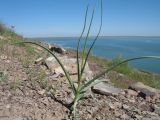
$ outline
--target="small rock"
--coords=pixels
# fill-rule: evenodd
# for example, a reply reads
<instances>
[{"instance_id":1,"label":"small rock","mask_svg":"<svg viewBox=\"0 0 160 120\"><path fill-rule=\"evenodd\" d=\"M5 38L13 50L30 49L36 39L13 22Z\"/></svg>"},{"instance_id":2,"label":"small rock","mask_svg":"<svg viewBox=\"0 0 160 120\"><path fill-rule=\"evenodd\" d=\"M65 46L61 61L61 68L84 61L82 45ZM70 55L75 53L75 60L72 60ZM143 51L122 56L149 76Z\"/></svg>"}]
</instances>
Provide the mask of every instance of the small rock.
<instances>
[{"instance_id":1,"label":"small rock","mask_svg":"<svg viewBox=\"0 0 160 120\"><path fill-rule=\"evenodd\" d=\"M56 64L59 64L57 63L56 62L56 61L54 57L48 57L45 61L46 64L49 69L54 73L55 67L56 67L59 65L56 66Z\"/></svg>"},{"instance_id":2,"label":"small rock","mask_svg":"<svg viewBox=\"0 0 160 120\"><path fill-rule=\"evenodd\" d=\"M63 48L55 45L51 45L49 44L48 46L51 51L54 51L60 54L65 54L66 52L67 51Z\"/></svg>"},{"instance_id":3,"label":"small rock","mask_svg":"<svg viewBox=\"0 0 160 120\"><path fill-rule=\"evenodd\" d=\"M119 72L119 76L122 77L125 75L120 73Z\"/></svg>"},{"instance_id":4,"label":"small rock","mask_svg":"<svg viewBox=\"0 0 160 120\"><path fill-rule=\"evenodd\" d=\"M54 78L57 78L65 76L62 74L55 74L51 76Z\"/></svg>"},{"instance_id":5,"label":"small rock","mask_svg":"<svg viewBox=\"0 0 160 120\"><path fill-rule=\"evenodd\" d=\"M6 60L7 58L7 56L5 55L1 55L0 57L2 60Z\"/></svg>"},{"instance_id":6,"label":"small rock","mask_svg":"<svg viewBox=\"0 0 160 120\"><path fill-rule=\"evenodd\" d=\"M42 103L47 106L48 104L49 106L49 102L47 97L40 99L41 103Z\"/></svg>"},{"instance_id":7,"label":"small rock","mask_svg":"<svg viewBox=\"0 0 160 120\"><path fill-rule=\"evenodd\" d=\"M64 57L59 57L59 59L63 64L64 65L66 70L67 70L70 75L76 75L77 73L77 68L76 59L74 58L69 58L66 56L62 56ZM49 57L45 60L47 67L48 65L48 67L52 72L53 73L58 74L58 76L60 75L64 76L65 75L62 69L57 61L56 61L54 57ZM85 78L89 77L88 79L92 78L92 73L88 65L88 64L87 62L84 70L84 72L83 77Z\"/></svg>"},{"instance_id":8,"label":"small rock","mask_svg":"<svg viewBox=\"0 0 160 120\"><path fill-rule=\"evenodd\" d=\"M140 115L141 114L141 110L134 107L133 108L133 112Z\"/></svg>"},{"instance_id":9,"label":"small rock","mask_svg":"<svg viewBox=\"0 0 160 120\"><path fill-rule=\"evenodd\" d=\"M107 95L118 95L121 91L121 89L117 88L116 88L113 86L103 82L100 83L96 85L92 88L93 92L105 95L109 96Z\"/></svg>"},{"instance_id":10,"label":"small rock","mask_svg":"<svg viewBox=\"0 0 160 120\"><path fill-rule=\"evenodd\" d=\"M125 95L126 94L124 90L120 92L121 95Z\"/></svg>"},{"instance_id":11,"label":"small rock","mask_svg":"<svg viewBox=\"0 0 160 120\"><path fill-rule=\"evenodd\" d=\"M138 115L136 113L135 118L138 118L136 119L141 120L143 117L144 116Z\"/></svg>"},{"instance_id":12,"label":"small rock","mask_svg":"<svg viewBox=\"0 0 160 120\"><path fill-rule=\"evenodd\" d=\"M160 118L158 117L153 116L151 117L143 117L142 120L160 120Z\"/></svg>"},{"instance_id":13,"label":"small rock","mask_svg":"<svg viewBox=\"0 0 160 120\"><path fill-rule=\"evenodd\" d=\"M113 96L109 96L109 98L117 102L120 101L118 99Z\"/></svg>"},{"instance_id":14,"label":"small rock","mask_svg":"<svg viewBox=\"0 0 160 120\"><path fill-rule=\"evenodd\" d=\"M136 91L129 89L128 89L125 91L127 95L132 96L138 96L138 93Z\"/></svg>"},{"instance_id":15,"label":"small rock","mask_svg":"<svg viewBox=\"0 0 160 120\"><path fill-rule=\"evenodd\" d=\"M122 107L122 104L120 102L116 102L114 103L110 103L107 105L111 108L109 109L115 110Z\"/></svg>"},{"instance_id":16,"label":"small rock","mask_svg":"<svg viewBox=\"0 0 160 120\"><path fill-rule=\"evenodd\" d=\"M7 63L8 63L12 62L9 60L4 61Z\"/></svg>"},{"instance_id":17,"label":"small rock","mask_svg":"<svg viewBox=\"0 0 160 120\"><path fill-rule=\"evenodd\" d=\"M39 96L40 95L44 95L45 91L44 89L40 91L38 91Z\"/></svg>"},{"instance_id":18,"label":"small rock","mask_svg":"<svg viewBox=\"0 0 160 120\"><path fill-rule=\"evenodd\" d=\"M147 102L152 102L152 98L150 96L146 96L145 99Z\"/></svg>"},{"instance_id":19,"label":"small rock","mask_svg":"<svg viewBox=\"0 0 160 120\"><path fill-rule=\"evenodd\" d=\"M137 94L143 98L151 97L151 98L155 99L160 96L157 95L160 93L160 91L156 89L143 84L144 83L138 82L137 83L130 85L129 88L130 89L137 91L139 94Z\"/></svg>"},{"instance_id":20,"label":"small rock","mask_svg":"<svg viewBox=\"0 0 160 120\"><path fill-rule=\"evenodd\" d=\"M110 108L110 109L115 110L116 108L116 106L114 104L110 103L108 103L108 104Z\"/></svg>"},{"instance_id":21,"label":"small rock","mask_svg":"<svg viewBox=\"0 0 160 120\"><path fill-rule=\"evenodd\" d=\"M154 112L160 116L160 107L158 107L158 106L154 104L151 106Z\"/></svg>"},{"instance_id":22,"label":"small rock","mask_svg":"<svg viewBox=\"0 0 160 120\"><path fill-rule=\"evenodd\" d=\"M146 111L146 117L150 117L150 118L154 117L158 117L159 118L158 114L157 114L153 112ZM156 120L158 120L157 118Z\"/></svg>"},{"instance_id":23,"label":"small rock","mask_svg":"<svg viewBox=\"0 0 160 120\"><path fill-rule=\"evenodd\" d=\"M124 120L129 120L131 118L126 114L124 114L119 117Z\"/></svg>"},{"instance_id":24,"label":"small rock","mask_svg":"<svg viewBox=\"0 0 160 120\"><path fill-rule=\"evenodd\" d=\"M119 118L121 115L122 114L117 111L114 112L115 116Z\"/></svg>"},{"instance_id":25,"label":"small rock","mask_svg":"<svg viewBox=\"0 0 160 120\"><path fill-rule=\"evenodd\" d=\"M93 78L93 74L92 71L84 71L86 79L85 77L86 80L91 80Z\"/></svg>"},{"instance_id":26,"label":"small rock","mask_svg":"<svg viewBox=\"0 0 160 120\"><path fill-rule=\"evenodd\" d=\"M131 103L135 103L136 102L135 99L129 99L127 100Z\"/></svg>"},{"instance_id":27,"label":"small rock","mask_svg":"<svg viewBox=\"0 0 160 120\"><path fill-rule=\"evenodd\" d=\"M122 103L118 102L116 102L113 104L117 107L115 108L121 108L122 107Z\"/></svg>"},{"instance_id":28,"label":"small rock","mask_svg":"<svg viewBox=\"0 0 160 120\"><path fill-rule=\"evenodd\" d=\"M6 39L2 36L0 36L0 40Z\"/></svg>"},{"instance_id":29,"label":"small rock","mask_svg":"<svg viewBox=\"0 0 160 120\"><path fill-rule=\"evenodd\" d=\"M70 97L68 98L66 98L65 103L67 104L71 104L73 101L74 100Z\"/></svg>"},{"instance_id":30,"label":"small rock","mask_svg":"<svg viewBox=\"0 0 160 120\"><path fill-rule=\"evenodd\" d=\"M42 58L38 58L35 62L35 64L40 65L44 64L44 59Z\"/></svg>"},{"instance_id":31,"label":"small rock","mask_svg":"<svg viewBox=\"0 0 160 120\"><path fill-rule=\"evenodd\" d=\"M150 107L148 106L146 102L143 102L139 104L138 107L141 111L150 111Z\"/></svg>"},{"instance_id":32,"label":"small rock","mask_svg":"<svg viewBox=\"0 0 160 120\"><path fill-rule=\"evenodd\" d=\"M125 104L121 107L124 109L128 111L130 110L130 107L127 105Z\"/></svg>"},{"instance_id":33,"label":"small rock","mask_svg":"<svg viewBox=\"0 0 160 120\"><path fill-rule=\"evenodd\" d=\"M11 105L9 104L5 106L7 107L5 108L10 109L11 107Z\"/></svg>"},{"instance_id":34,"label":"small rock","mask_svg":"<svg viewBox=\"0 0 160 120\"><path fill-rule=\"evenodd\" d=\"M65 74L61 67L57 67L56 69L55 67L54 74L58 75L58 77L62 77L66 75ZM66 69L66 66L65 67Z\"/></svg>"},{"instance_id":35,"label":"small rock","mask_svg":"<svg viewBox=\"0 0 160 120\"><path fill-rule=\"evenodd\" d=\"M12 119L14 120L30 120L28 118L24 117L18 117L16 118Z\"/></svg>"}]
</instances>

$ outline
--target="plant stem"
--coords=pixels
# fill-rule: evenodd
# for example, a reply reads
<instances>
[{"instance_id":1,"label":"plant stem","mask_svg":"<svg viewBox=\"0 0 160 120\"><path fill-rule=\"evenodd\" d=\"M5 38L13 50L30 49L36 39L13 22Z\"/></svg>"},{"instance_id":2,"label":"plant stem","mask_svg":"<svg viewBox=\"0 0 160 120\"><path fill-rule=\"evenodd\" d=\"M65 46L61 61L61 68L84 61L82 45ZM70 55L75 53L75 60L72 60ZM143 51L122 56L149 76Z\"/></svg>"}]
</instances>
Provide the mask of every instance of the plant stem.
<instances>
[{"instance_id":1,"label":"plant stem","mask_svg":"<svg viewBox=\"0 0 160 120\"><path fill-rule=\"evenodd\" d=\"M72 114L73 115L72 118L74 120L76 120L76 109L78 101L77 96L76 96L74 101Z\"/></svg>"},{"instance_id":2,"label":"plant stem","mask_svg":"<svg viewBox=\"0 0 160 120\"><path fill-rule=\"evenodd\" d=\"M87 7L85 17L84 26L81 34L78 41L77 50L77 66L78 80L78 88L80 85L80 78L81 80L80 75L81 74L80 71L79 58L79 49L80 41L82 37L86 27L86 23L88 14L88 9L89 5L87 5Z\"/></svg>"}]
</instances>

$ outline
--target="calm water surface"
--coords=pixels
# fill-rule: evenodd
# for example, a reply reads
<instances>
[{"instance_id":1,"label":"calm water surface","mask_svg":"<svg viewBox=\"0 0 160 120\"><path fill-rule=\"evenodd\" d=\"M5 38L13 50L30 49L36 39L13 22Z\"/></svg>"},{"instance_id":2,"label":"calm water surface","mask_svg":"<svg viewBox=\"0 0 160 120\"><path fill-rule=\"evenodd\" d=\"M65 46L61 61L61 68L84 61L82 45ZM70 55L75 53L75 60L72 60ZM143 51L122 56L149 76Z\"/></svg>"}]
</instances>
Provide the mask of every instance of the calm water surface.
<instances>
[{"instance_id":1,"label":"calm water surface","mask_svg":"<svg viewBox=\"0 0 160 120\"><path fill-rule=\"evenodd\" d=\"M122 56L125 58L129 58L147 55L159 55L160 57L160 37L100 37L97 41L92 51L94 55L108 58L113 59L121 55ZM141 60L135 61L130 63L130 66L133 67L156 73L160 73L160 60L150 59L146 59L148 60ZM57 44L63 47L74 48L76 48L78 38L72 38L68 37L70 38L40 38L40 40L42 40L48 43L55 44ZM87 44L87 48L92 43L93 39L90 39ZM82 41L81 45L83 43Z\"/></svg>"}]
</instances>

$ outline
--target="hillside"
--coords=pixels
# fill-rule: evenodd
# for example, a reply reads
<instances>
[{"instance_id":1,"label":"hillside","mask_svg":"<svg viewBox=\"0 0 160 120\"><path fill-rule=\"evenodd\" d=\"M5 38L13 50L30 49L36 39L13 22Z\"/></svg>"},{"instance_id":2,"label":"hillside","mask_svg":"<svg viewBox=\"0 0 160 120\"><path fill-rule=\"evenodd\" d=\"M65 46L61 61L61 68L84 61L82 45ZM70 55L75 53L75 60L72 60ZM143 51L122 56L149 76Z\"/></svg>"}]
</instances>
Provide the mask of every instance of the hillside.
<instances>
[{"instance_id":1,"label":"hillside","mask_svg":"<svg viewBox=\"0 0 160 120\"><path fill-rule=\"evenodd\" d=\"M23 37L18 35L13 31L9 29L4 26L0 27L0 97L1 95L0 104L0 119L5 120L66 120L71 119L71 116L69 106L73 99L73 95L70 87L67 81L63 72L55 60L46 52L42 50L42 49L30 44L24 45L23 44L19 45L13 44L20 41L24 41ZM82 120L103 120L101 119L118 120L129 120L134 119L141 120L159 120L160 116L160 91L156 89L150 87L146 85L159 88L159 75L154 75L150 73L141 72L136 70L129 69L127 65L124 65L111 72L103 77L106 83L101 83L88 90L84 100L80 101L77 108L77 119ZM85 70L84 78L84 82L91 77L118 61L109 61L102 58L98 58L91 55L88 62L88 65ZM75 51L73 50L65 50L64 49L65 53L55 53L65 65L69 73L76 82L77 76L76 68ZM46 44L42 43L44 45L48 47ZM137 81L141 81L137 83ZM141 82L145 84L139 83Z\"/></svg>"}]
</instances>

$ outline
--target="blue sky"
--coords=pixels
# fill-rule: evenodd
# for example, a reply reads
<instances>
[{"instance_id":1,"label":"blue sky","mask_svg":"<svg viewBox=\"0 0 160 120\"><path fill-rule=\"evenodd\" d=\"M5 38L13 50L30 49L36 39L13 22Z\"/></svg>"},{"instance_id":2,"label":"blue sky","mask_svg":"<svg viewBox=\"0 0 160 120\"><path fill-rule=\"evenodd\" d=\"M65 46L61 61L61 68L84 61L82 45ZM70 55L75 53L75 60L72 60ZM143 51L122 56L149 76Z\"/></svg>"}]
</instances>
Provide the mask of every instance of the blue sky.
<instances>
[{"instance_id":1,"label":"blue sky","mask_svg":"<svg viewBox=\"0 0 160 120\"><path fill-rule=\"evenodd\" d=\"M16 26L15 30L20 34L26 37L39 37L62 36L79 36L82 28L84 19L85 11L87 4L90 3L89 11L90 15L94 5L96 2L96 9L95 18L93 22L93 26L92 28L91 35L95 35L97 31L99 25L100 19L100 0L0 0L0 20L8 25L14 25ZM104 13L103 16L103 27L101 35L106 36L160 36L160 0L103 0Z\"/></svg>"}]
</instances>

